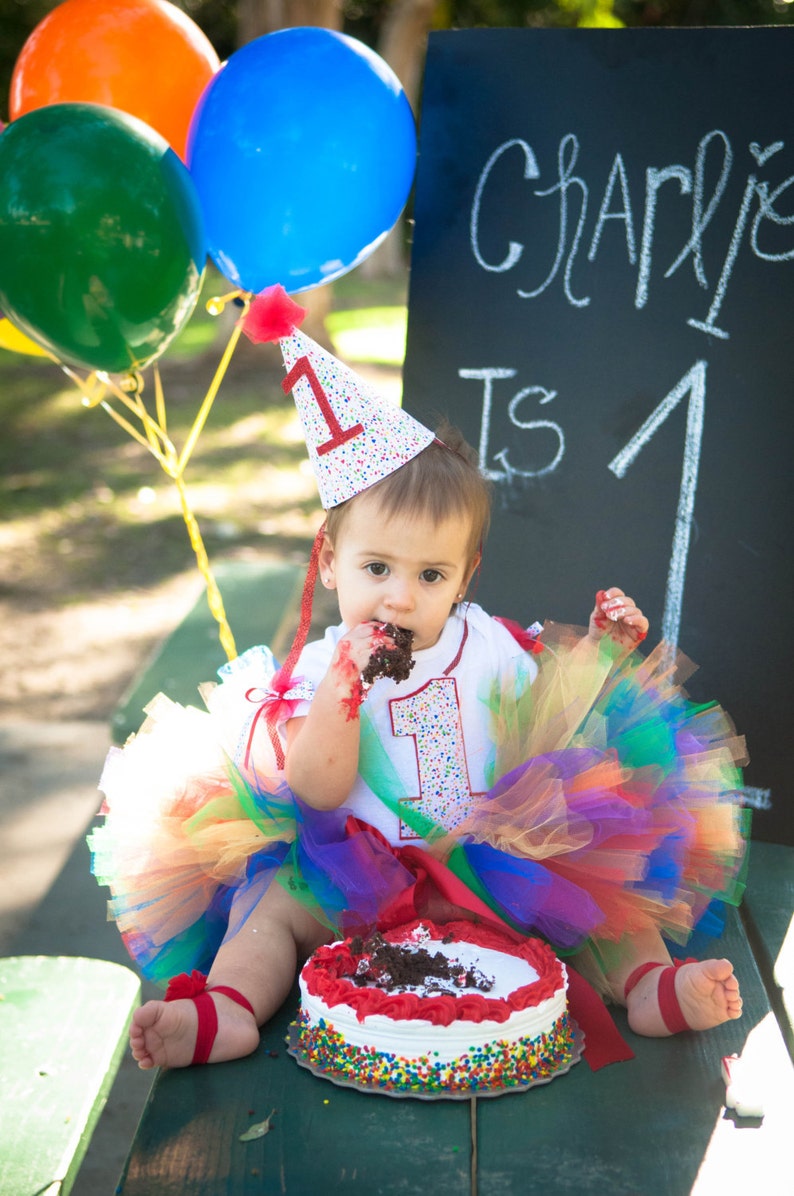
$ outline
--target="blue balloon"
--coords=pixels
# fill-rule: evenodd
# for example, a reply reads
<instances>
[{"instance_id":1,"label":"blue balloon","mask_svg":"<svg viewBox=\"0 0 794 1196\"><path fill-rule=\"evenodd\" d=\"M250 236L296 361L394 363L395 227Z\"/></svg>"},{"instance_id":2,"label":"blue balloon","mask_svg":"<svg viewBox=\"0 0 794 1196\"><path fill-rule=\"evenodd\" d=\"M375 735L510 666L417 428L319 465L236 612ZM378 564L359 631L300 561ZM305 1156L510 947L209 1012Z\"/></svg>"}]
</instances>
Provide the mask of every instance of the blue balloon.
<instances>
[{"instance_id":1,"label":"blue balloon","mask_svg":"<svg viewBox=\"0 0 794 1196\"><path fill-rule=\"evenodd\" d=\"M280 30L254 40L233 54L209 83L195 110L188 142L187 159L204 214L210 255L223 274L243 290L256 293L277 282L293 292L329 282L352 269L373 251L397 221L411 190L416 160L416 132L410 105L396 76L379 56L354 38L324 29L309 27Z\"/></svg>"}]
</instances>

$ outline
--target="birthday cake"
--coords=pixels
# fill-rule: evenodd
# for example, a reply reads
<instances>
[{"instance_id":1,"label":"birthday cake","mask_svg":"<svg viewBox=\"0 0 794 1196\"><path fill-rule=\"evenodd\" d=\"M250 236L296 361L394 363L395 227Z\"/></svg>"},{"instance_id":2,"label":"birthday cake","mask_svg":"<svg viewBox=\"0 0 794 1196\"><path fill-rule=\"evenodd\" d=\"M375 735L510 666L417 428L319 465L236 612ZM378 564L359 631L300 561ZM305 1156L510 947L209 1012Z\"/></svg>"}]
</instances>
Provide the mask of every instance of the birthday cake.
<instances>
[{"instance_id":1,"label":"birthday cake","mask_svg":"<svg viewBox=\"0 0 794 1196\"><path fill-rule=\"evenodd\" d=\"M319 948L306 963L300 974L300 1012L291 1029L291 1051L301 1064L338 1083L399 1095L440 1096L487 1094L524 1088L546 1080L575 1062L573 1028L567 1012L567 971L548 945L535 938L516 942L497 931L462 920L440 926L422 920L364 940L357 936Z\"/></svg>"}]
</instances>

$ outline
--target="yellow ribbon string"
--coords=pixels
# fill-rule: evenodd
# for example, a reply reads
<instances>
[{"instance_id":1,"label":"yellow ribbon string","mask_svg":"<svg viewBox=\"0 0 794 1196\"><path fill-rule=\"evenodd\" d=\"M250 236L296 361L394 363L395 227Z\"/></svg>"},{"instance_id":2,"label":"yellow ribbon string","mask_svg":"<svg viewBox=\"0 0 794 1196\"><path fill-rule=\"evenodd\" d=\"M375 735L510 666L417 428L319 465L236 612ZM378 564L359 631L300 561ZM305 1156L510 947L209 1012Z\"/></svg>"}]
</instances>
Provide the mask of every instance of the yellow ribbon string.
<instances>
[{"instance_id":1,"label":"yellow ribbon string","mask_svg":"<svg viewBox=\"0 0 794 1196\"><path fill-rule=\"evenodd\" d=\"M157 422L165 435L167 431L166 412L164 395L161 376L159 370L158 364L155 362L153 366L153 372L155 392L155 401Z\"/></svg>"},{"instance_id":2,"label":"yellow ribbon string","mask_svg":"<svg viewBox=\"0 0 794 1196\"><path fill-rule=\"evenodd\" d=\"M146 440L133 432L129 433L147 448L151 447L150 440L151 436L161 440L165 452L176 451L164 431L151 417L140 399L138 391L133 399L105 373L93 372L84 379L75 371L60 362L62 370L78 388L82 395L84 405L88 407L102 406L105 411L110 410L104 398L108 391L134 415L141 420L147 435ZM119 418L116 419L125 430L130 431L130 425ZM162 461L163 453L155 450L154 455Z\"/></svg>"},{"instance_id":3,"label":"yellow ribbon string","mask_svg":"<svg viewBox=\"0 0 794 1196\"><path fill-rule=\"evenodd\" d=\"M62 371L77 387L80 391L84 406L93 407L100 404L108 388L108 384L99 379L97 373L92 373L84 379L64 363L58 362Z\"/></svg>"},{"instance_id":4,"label":"yellow ribbon string","mask_svg":"<svg viewBox=\"0 0 794 1196\"><path fill-rule=\"evenodd\" d=\"M135 411L145 430L147 442L151 451L158 459L161 452L160 445L162 438L162 430L149 415L144 402L141 389L134 390L134 403Z\"/></svg>"},{"instance_id":5,"label":"yellow ribbon string","mask_svg":"<svg viewBox=\"0 0 794 1196\"><path fill-rule=\"evenodd\" d=\"M209 608L219 627L219 639L229 661L233 660L237 654L234 638L228 623L221 594L213 574L197 520L189 504L184 475L185 469L208 417L243 329L243 322L253 296L234 290L229 294L207 302L207 310L218 315L229 300L242 298L242 309L180 455L168 435L165 398L160 373L156 363L153 368L155 401L155 417L150 413L142 396L143 384L139 375L134 375L130 394L103 372L95 371L84 378L63 362L56 362L81 393L84 406L100 407L133 439L152 454L177 487L183 518L201 575L205 583ZM141 423L142 432L108 400L111 396Z\"/></svg>"},{"instance_id":6,"label":"yellow ribbon string","mask_svg":"<svg viewBox=\"0 0 794 1196\"><path fill-rule=\"evenodd\" d=\"M169 447L173 448L163 430L151 416L142 401L137 391L133 398L110 380L109 387L115 398L140 420L146 433L147 439L155 443L158 439L163 445L163 451L167 452Z\"/></svg>"},{"instance_id":7,"label":"yellow ribbon string","mask_svg":"<svg viewBox=\"0 0 794 1196\"><path fill-rule=\"evenodd\" d=\"M183 476L179 473L173 477L179 493L183 517L196 558L199 569L205 582L209 607L212 614L219 626L219 635L222 646L229 661L235 659L237 652L234 639L227 620L221 595L211 569L199 527L188 502Z\"/></svg>"},{"instance_id":8,"label":"yellow ribbon string","mask_svg":"<svg viewBox=\"0 0 794 1196\"><path fill-rule=\"evenodd\" d=\"M156 457L165 472L173 476L164 455L106 401L102 400L99 405L107 414L135 440Z\"/></svg>"},{"instance_id":9,"label":"yellow ribbon string","mask_svg":"<svg viewBox=\"0 0 794 1196\"><path fill-rule=\"evenodd\" d=\"M244 317L250 305L251 295L244 297L243 308L240 317L234 327L213 379L203 401L179 458L179 473L183 472L192 453L199 436L203 428L228 367L230 361L243 330Z\"/></svg>"}]
</instances>

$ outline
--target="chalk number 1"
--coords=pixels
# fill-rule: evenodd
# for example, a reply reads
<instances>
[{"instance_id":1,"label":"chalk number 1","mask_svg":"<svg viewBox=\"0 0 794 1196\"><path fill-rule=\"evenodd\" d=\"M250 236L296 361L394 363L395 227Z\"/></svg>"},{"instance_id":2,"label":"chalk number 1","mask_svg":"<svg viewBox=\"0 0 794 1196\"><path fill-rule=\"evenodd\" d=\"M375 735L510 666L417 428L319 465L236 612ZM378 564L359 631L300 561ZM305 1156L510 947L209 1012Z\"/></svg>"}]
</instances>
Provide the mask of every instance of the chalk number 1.
<instances>
[{"instance_id":1,"label":"chalk number 1","mask_svg":"<svg viewBox=\"0 0 794 1196\"><path fill-rule=\"evenodd\" d=\"M657 430L685 396L689 395L682 471L672 548L666 590L662 629L662 637L668 644L677 645L681 621L682 603L698 476L704 422L706 387L706 361L698 361L660 403L631 439L607 466L618 479L622 478Z\"/></svg>"}]
</instances>

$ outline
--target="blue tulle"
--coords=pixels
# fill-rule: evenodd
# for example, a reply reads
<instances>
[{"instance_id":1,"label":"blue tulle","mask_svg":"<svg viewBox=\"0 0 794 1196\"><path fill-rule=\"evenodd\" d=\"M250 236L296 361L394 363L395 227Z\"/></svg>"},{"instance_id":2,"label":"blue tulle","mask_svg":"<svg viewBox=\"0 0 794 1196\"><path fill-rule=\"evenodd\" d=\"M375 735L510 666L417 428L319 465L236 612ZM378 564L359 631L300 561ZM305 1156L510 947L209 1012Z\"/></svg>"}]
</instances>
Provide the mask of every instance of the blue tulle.
<instances>
[{"instance_id":1,"label":"blue tulle","mask_svg":"<svg viewBox=\"0 0 794 1196\"><path fill-rule=\"evenodd\" d=\"M528 859L511 856L485 843L467 843L462 846L466 860L498 909L512 924L526 933L541 933L564 950L580 945L604 918L600 908L581 887L551 873L541 864ZM576 910L576 919L571 917L572 908Z\"/></svg>"}]
</instances>

